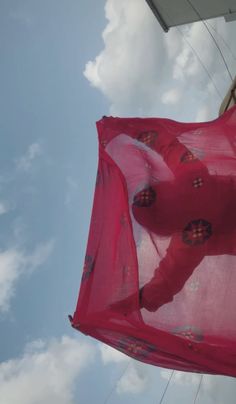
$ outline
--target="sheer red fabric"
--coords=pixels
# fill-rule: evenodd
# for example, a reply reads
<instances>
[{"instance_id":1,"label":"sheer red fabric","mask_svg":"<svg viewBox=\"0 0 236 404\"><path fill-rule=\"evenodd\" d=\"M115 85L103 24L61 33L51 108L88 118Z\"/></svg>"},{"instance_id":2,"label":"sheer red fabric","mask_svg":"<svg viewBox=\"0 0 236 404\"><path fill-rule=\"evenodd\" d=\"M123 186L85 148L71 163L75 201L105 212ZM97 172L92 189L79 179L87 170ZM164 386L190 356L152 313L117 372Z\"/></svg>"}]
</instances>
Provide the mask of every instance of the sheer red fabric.
<instances>
[{"instance_id":1,"label":"sheer red fabric","mask_svg":"<svg viewBox=\"0 0 236 404\"><path fill-rule=\"evenodd\" d=\"M76 310L71 320L73 327L141 361L154 365L188 371L236 376L236 153L236 106L217 119L204 123L179 123L168 119L148 118L119 118L105 117L97 123L99 138L99 163L89 237L80 291Z\"/></svg>"}]
</instances>

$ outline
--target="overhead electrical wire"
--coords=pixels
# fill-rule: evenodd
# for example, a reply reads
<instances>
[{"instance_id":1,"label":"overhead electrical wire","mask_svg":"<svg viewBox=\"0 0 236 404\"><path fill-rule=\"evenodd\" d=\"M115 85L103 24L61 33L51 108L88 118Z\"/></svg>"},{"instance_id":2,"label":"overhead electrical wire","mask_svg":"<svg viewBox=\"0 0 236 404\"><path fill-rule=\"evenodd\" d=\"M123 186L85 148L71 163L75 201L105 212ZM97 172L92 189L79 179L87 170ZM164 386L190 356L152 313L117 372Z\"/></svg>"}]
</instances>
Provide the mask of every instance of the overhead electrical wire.
<instances>
[{"instance_id":1,"label":"overhead electrical wire","mask_svg":"<svg viewBox=\"0 0 236 404\"><path fill-rule=\"evenodd\" d=\"M221 40L222 42L228 50L230 53L233 59L236 61L236 57L231 48L222 35L217 31L213 25L208 22L210 21L206 21L207 26L212 28L211 29L217 34L217 35Z\"/></svg>"},{"instance_id":2,"label":"overhead electrical wire","mask_svg":"<svg viewBox=\"0 0 236 404\"><path fill-rule=\"evenodd\" d=\"M173 369L172 371L169 378L164 390L164 391L160 400L158 404L162 404L167 392L168 388L173 377L175 371ZM199 394L203 379L203 374L201 374L197 390L194 399L194 403L192 404L196 404Z\"/></svg>"},{"instance_id":3,"label":"overhead electrical wire","mask_svg":"<svg viewBox=\"0 0 236 404\"><path fill-rule=\"evenodd\" d=\"M196 57L207 75L212 83L220 99L223 100L223 98L218 89L209 71L205 65L197 52L193 47L189 41L183 33L179 27L176 27L177 30L187 44L189 46Z\"/></svg>"},{"instance_id":4,"label":"overhead electrical wire","mask_svg":"<svg viewBox=\"0 0 236 404\"><path fill-rule=\"evenodd\" d=\"M131 362L131 360L130 360L127 365L123 370L121 374L116 381L109 392L106 398L105 399L103 404L107 404L117 385L117 384L121 379L124 375L128 369L129 366Z\"/></svg>"},{"instance_id":5,"label":"overhead electrical wire","mask_svg":"<svg viewBox=\"0 0 236 404\"><path fill-rule=\"evenodd\" d=\"M158 404L162 404L164 399L169 386L172 378L174 374L175 371L173 369L172 371L169 378L163 393L161 398Z\"/></svg>"},{"instance_id":6,"label":"overhead electrical wire","mask_svg":"<svg viewBox=\"0 0 236 404\"><path fill-rule=\"evenodd\" d=\"M220 54L227 71L230 78L233 83L233 77L230 71L224 56L214 36L208 27L206 23L203 19L199 12L195 7L190 0L186 0L187 2L197 15L200 19L201 21L204 25L211 37Z\"/></svg>"},{"instance_id":7,"label":"overhead electrical wire","mask_svg":"<svg viewBox=\"0 0 236 404\"><path fill-rule=\"evenodd\" d=\"M201 375L197 391L194 399L194 403L192 404L196 404L197 402L197 400L201 386L203 379L203 374L201 374Z\"/></svg>"},{"instance_id":8,"label":"overhead electrical wire","mask_svg":"<svg viewBox=\"0 0 236 404\"><path fill-rule=\"evenodd\" d=\"M178 26L175 26L176 30L178 31L179 35L181 35L183 39L191 49L198 61L204 70L208 77L212 83L213 86L221 101L222 101L224 97L221 95L211 75L209 71L205 65L201 58L197 52L194 48L181 30ZM171 17L168 13L166 13L170 22L173 23L173 21ZM163 8L158 2L158 7L163 10ZM174 24L173 25L174 27Z\"/></svg>"}]
</instances>

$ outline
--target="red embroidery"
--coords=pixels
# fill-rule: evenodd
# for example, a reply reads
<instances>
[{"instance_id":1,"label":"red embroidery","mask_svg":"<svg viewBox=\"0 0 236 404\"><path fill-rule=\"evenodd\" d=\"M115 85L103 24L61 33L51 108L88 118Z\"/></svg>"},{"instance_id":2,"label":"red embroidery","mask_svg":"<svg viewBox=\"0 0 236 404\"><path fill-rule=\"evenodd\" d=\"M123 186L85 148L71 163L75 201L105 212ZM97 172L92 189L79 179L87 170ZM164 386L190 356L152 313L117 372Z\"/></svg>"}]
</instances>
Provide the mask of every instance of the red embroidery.
<instances>
[{"instance_id":1,"label":"red embroidery","mask_svg":"<svg viewBox=\"0 0 236 404\"><path fill-rule=\"evenodd\" d=\"M151 206L154 202L156 198L156 194L152 187L150 187L141 191L134 196L133 206L134 205L140 207L147 207Z\"/></svg>"},{"instance_id":2,"label":"red embroidery","mask_svg":"<svg viewBox=\"0 0 236 404\"><path fill-rule=\"evenodd\" d=\"M199 220L194 220L189 223L184 229L182 238L183 240L186 244L195 245L203 244L205 241L209 239L212 234L212 228L210 223L205 220L201 219L197 219Z\"/></svg>"},{"instance_id":3,"label":"red embroidery","mask_svg":"<svg viewBox=\"0 0 236 404\"><path fill-rule=\"evenodd\" d=\"M158 135L157 132L153 131L145 131L147 132L143 132L138 135L137 140L144 143L147 146L151 147L153 146Z\"/></svg>"}]
</instances>

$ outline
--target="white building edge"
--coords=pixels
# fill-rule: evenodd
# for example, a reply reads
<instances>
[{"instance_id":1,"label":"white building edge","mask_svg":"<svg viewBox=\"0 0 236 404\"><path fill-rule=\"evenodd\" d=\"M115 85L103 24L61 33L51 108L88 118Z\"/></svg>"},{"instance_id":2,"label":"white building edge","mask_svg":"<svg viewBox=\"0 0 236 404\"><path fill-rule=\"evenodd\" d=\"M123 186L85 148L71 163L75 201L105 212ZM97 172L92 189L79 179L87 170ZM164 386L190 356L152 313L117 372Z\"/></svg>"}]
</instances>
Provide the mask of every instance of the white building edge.
<instances>
[{"instance_id":1,"label":"white building edge","mask_svg":"<svg viewBox=\"0 0 236 404\"><path fill-rule=\"evenodd\" d=\"M163 29L166 32L172 27L180 25L213 18L221 17L223 16L227 22L236 20L236 0L146 0Z\"/></svg>"}]
</instances>

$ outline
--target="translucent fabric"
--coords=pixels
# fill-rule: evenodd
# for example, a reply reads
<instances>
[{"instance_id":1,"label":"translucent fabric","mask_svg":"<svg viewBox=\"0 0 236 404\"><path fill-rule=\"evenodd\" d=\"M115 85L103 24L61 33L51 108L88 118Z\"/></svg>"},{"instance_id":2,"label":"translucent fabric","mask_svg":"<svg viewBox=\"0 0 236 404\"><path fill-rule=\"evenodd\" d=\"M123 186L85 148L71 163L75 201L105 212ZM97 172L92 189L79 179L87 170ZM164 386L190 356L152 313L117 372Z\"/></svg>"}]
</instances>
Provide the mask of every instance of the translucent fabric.
<instances>
[{"instance_id":1,"label":"translucent fabric","mask_svg":"<svg viewBox=\"0 0 236 404\"><path fill-rule=\"evenodd\" d=\"M139 360L150 364L179 370L236 376L236 148L236 106L217 119L204 123L179 123L168 119L148 118L119 118L105 117L97 123L99 138L99 163L89 237L77 307L71 322L75 328Z\"/></svg>"}]
</instances>

